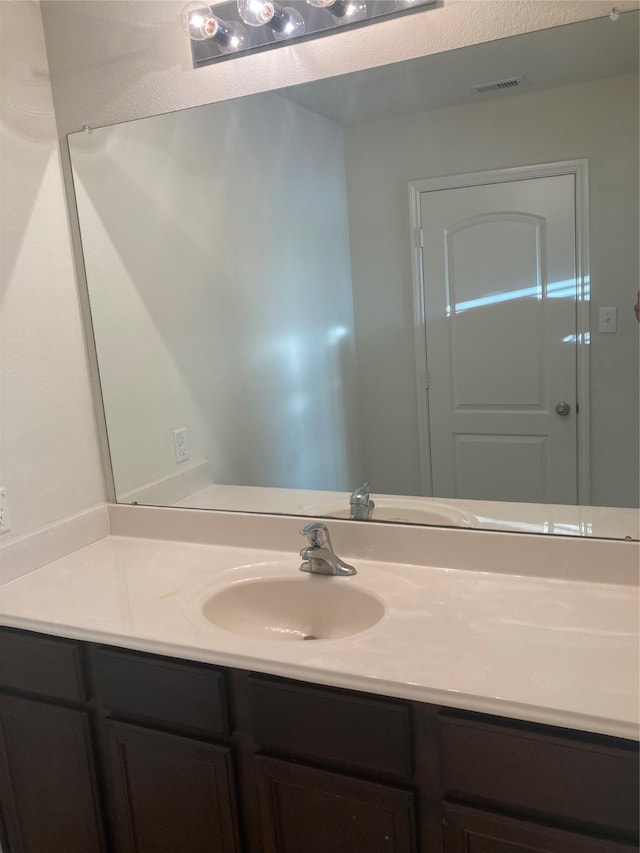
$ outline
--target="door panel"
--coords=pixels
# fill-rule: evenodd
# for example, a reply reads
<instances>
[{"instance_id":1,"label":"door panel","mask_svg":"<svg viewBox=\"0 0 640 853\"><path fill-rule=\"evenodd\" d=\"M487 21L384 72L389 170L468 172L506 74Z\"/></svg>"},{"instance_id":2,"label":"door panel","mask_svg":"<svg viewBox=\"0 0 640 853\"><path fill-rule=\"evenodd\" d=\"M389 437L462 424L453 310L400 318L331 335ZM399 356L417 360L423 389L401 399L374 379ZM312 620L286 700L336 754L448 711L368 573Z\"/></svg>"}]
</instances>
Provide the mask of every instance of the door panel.
<instances>
[{"instance_id":1,"label":"door panel","mask_svg":"<svg viewBox=\"0 0 640 853\"><path fill-rule=\"evenodd\" d=\"M105 853L95 774L91 755L92 749L88 715L82 711L9 696L0 695L0 795L8 810L3 816L10 845L8 850L20 853Z\"/></svg>"},{"instance_id":2,"label":"door panel","mask_svg":"<svg viewBox=\"0 0 640 853\"><path fill-rule=\"evenodd\" d=\"M369 853L415 853L413 805L413 794L406 790L259 756L256 760L265 849L266 853Z\"/></svg>"},{"instance_id":3,"label":"door panel","mask_svg":"<svg viewBox=\"0 0 640 853\"><path fill-rule=\"evenodd\" d=\"M561 175L421 193L421 219L424 236L423 256L430 446L434 495L446 497L563 503L577 503L576 354L575 176ZM554 409L559 402L569 402L570 414L562 418Z\"/></svg>"},{"instance_id":4,"label":"door panel","mask_svg":"<svg viewBox=\"0 0 640 853\"><path fill-rule=\"evenodd\" d=\"M182 850L191 853L239 853L240 847L236 826L235 801L230 748L220 746L109 720L105 725L109 756L109 779L116 813L117 849L122 853L175 853Z\"/></svg>"}]
</instances>

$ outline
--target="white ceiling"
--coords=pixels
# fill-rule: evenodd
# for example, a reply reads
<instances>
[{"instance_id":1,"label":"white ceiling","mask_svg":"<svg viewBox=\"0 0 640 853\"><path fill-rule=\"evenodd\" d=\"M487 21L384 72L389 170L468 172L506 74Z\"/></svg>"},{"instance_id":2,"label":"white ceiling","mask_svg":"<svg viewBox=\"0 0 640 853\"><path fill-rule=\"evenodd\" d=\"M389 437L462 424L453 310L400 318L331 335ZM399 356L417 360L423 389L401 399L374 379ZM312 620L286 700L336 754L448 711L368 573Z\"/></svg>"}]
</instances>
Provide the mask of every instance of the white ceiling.
<instances>
[{"instance_id":1,"label":"white ceiling","mask_svg":"<svg viewBox=\"0 0 640 853\"><path fill-rule=\"evenodd\" d=\"M499 97L508 97L515 93L637 72L639 63L639 12L627 12L614 22L607 17L582 22L464 48L283 89L279 94L313 111L342 124L346 124ZM470 90L474 85L512 78L525 77L525 86L510 91L479 95Z\"/></svg>"}]
</instances>

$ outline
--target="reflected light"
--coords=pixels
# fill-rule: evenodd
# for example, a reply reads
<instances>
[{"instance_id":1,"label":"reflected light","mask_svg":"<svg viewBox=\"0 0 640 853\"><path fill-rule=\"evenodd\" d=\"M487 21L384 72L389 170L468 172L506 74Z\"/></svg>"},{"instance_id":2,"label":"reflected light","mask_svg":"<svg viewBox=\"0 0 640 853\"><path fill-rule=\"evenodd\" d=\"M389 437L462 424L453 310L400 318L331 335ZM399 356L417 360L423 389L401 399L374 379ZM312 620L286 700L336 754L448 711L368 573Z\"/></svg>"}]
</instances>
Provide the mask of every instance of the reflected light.
<instances>
[{"instance_id":1,"label":"reflected light","mask_svg":"<svg viewBox=\"0 0 640 853\"><path fill-rule=\"evenodd\" d=\"M328 329L327 334L327 341L330 346L336 345L349 334L349 329L344 326L335 326Z\"/></svg>"},{"instance_id":2,"label":"reflected light","mask_svg":"<svg viewBox=\"0 0 640 853\"><path fill-rule=\"evenodd\" d=\"M543 289L537 286L486 295L475 299L455 303L455 313L459 314L469 310L527 298L543 299ZM575 279L568 279L547 284L546 295L548 299L575 299L580 297L577 291ZM582 299L585 301L589 299L589 282L585 280L585 287ZM451 304L447 303L445 316L450 317L452 313Z\"/></svg>"},{"instance_id":3,"label":"reflected light","mask_svg":"<svg viewBox=\"0 0 640 853\"><path fill-rule=\"evenodd\" d=\"M573 334L565 336L562 340L563 343L577 343L581 344L590 345L590 332L586 332L582 334Z\"/></svg>"}]
</instances>

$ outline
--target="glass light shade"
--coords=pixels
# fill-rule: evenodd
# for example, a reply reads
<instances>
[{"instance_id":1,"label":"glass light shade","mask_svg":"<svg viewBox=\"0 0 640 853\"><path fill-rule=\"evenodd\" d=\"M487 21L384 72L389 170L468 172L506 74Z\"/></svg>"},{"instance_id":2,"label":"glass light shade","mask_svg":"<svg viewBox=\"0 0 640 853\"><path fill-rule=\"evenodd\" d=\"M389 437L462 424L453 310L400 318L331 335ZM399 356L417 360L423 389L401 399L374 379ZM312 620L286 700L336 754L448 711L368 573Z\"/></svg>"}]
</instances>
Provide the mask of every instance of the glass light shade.
<instances>
[{"instance_id":1,"label":"glass light shade","mask_svg":"<svg viewBox=\"0 0 640 853\"><path fill-rule=\"evenodd\" d=\"M218 45L220 53L225 54L232 53L241 50L246 46L248 39L248 35L244 26L238 22L231 21L227 22L218 21L219 27L215 40Z\"/></svg>"},{"instance_id":2,"label":"glass light shade","mask_svg":"<svg viewBox=\"0 0 640 853\"><path fill-rule=\"evenodd\" d=\"M226 54L241 50L247 43L247 33L244 27L238 22L226 22L214 15L210 7L203 6L197 1L189 3L182 11L182 27L192 40L199 41L211 39L215 41L218 46L220 53Z\"/></svg>"},{"instance_id":3,"label":"glass light shade","mask_svg":"<svg viewBox=\"0 0 640 853\"><path fill-rule=\"evenodd\" d=\"M365 0L336 0L328 9L334 19L338 23L347 24L362 20L367 17L367 8Z\"/></svg>"},{"instance_id":4,"label":"glass light shade","mask_svg":"<svg viewBox=\"0 0 640 853\"><path fill-rule=\"evenodd\" d=\"M191 40L200 41L211 38L213 34L211 30L216 28L216 18L212 13L210 8L195 0L195 2L191 2L185 6L182 12L182 27Z\"/></svg>"},{"instance_id":5,"label":"glass light shade","mask_svg":"<svg viewBox=\"0 0 640 853\"><path fill-rule=\"evenodd\" d=\"M238 13L242 20L248 25L256 27L265 25L271 21L275 13L275 5L269 0L237 0Z\"/></svg>"},{"instance_id":6,"label":"glass light shade","mask_svg":"<svg viewBox=\"0 0 640 853\"><path fill-rule=\"evenodd\" d=\"M305 25L304 20L300 12L296 9L292 7L286 7L277 11L271 23L273 35L276 40L281 41L303 35L305 31ZM277 26L273 26L278 20Z\"/></svg>"}]
</instances>

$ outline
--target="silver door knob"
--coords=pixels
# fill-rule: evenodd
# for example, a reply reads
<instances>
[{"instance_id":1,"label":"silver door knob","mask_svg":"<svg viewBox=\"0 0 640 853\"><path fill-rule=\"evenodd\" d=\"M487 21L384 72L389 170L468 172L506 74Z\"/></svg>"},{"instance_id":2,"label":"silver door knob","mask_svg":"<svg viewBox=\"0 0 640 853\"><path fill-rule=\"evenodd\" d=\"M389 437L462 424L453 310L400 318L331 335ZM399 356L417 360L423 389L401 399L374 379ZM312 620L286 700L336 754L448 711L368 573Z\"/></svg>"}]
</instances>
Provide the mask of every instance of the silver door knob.
<instances>
[{"instance_id":1,"label":"silver door knob","mask_svg":"<svg viewBox=\"0 0 640 853\"><path fill-rule=\"evenodd\" d=\"M555 406L555 410L558 415L563 417L568 416L571 410L571 406L566 402L560 402Z\"/></svg>"}]
</instances>

